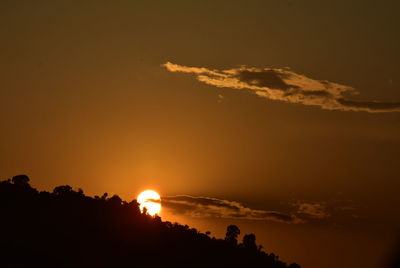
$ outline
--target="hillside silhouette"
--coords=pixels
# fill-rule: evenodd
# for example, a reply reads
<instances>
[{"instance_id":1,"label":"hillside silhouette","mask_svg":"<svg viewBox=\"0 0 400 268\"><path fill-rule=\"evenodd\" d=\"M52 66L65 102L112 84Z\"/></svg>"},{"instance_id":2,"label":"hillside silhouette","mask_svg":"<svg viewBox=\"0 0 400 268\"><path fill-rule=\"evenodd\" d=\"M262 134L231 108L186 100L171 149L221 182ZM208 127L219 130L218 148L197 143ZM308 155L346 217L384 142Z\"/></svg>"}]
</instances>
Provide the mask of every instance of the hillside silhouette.
<instances>
[{"instance_id":1,"label":"hillside silhouette","mask_svg":"<svg viewBox=\"0 0 400 268\"><path fill-rule=\"evenodd\" d=\"M188 226L161 220L158 216L153 217L141 212L136 201L126 202L116 195L109 197L107 195L91 197L85 195L81 189L75 191L68 185L56 187L53 192L39 191L30 186L27 175L18 175L11 179L0 182L0 267L140 267L255 267L278 268L301 268L298 264L287 264L272 253L266 253L256 243L255 234L245 234L242 242L238 242L239 228L233 224L227 227L226 239L217 239Z\"/></svg>"}]
</instances>

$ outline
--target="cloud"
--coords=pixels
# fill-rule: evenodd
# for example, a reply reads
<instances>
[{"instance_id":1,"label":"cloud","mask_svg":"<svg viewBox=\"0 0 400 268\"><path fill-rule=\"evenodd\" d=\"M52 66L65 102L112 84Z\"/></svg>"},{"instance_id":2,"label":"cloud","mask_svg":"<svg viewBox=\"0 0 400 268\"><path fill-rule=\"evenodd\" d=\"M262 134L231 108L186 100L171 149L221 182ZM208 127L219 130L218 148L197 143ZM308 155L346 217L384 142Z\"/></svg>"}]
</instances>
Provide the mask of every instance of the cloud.
<instances>
[{"instance_id":1,"label":"cloud","mask_svg":"<svg viewBox=\"0 0 400 268\"><path fill-rule=\"evenodd\" d=\"M325 205L319 203L299 202L298 202L293 204L294 206L298 207L297 213L304 216L315 219L324 219L330 217L330 215L327 211Z\"/></svg>"},{"instance_id":2,"label":"cloud","mask_svg":"<svg viewBox=\"0 0 400 268\"><path fill-rule=\"evenodd\" d=\"M287 223L301 223L304 221L293 215L285 213L274 211L257 210L246 207L237 202L208 197L196 197L185 195L165 197L161 199L162 206L168 209L173 213L178 214L183 214L195 217L204 217L225 218L234 219L257 220L273 221Z\"/></svg>"},{"instance_id":3,"label":"cloud","mask_svg":"<svg viewBox=\"0 0 400 268\"><path fill-rule=\"evenodd\" d=\"M236 89L243 89L252 91L259 96L269 99L307 105L318 106L324 109L330 110L351 111L361 111L373 113L382 112L400 112L400 102L360 101L347 99L346 95L351 95L360 94L357 90L349 86L343 85L325 80L319 80L313 79L301 74L297 74L288 68L254 68L243 66L236 68L225 70L213 70L202 67L188 67L168 62L162 65L170 72L177 72L190 73L196 75L197 79L204 83L218 87L224 87Z\"/></svg>"}]
</instances>

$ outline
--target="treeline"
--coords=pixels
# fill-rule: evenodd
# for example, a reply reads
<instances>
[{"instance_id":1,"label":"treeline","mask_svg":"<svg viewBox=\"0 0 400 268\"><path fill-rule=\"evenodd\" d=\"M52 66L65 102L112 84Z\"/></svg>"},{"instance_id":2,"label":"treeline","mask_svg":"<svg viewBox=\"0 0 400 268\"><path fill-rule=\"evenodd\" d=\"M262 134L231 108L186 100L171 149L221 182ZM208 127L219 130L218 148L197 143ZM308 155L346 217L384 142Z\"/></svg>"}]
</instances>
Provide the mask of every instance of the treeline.
<instances>
[{"instance_id":1,"label":"treeline","mask_svg":"<svg viewBox=\"0 0 400 268\"><path fill-rule=\"evenodd\" d=\"M255 234L246 234L240 244L237 239L240 231L234 224L227 227L226 239L217 239L188 226L161 220L158 216L153 217L141 212L137 201L127 202L115 195L110 197L106 195L91 197L85 195L81 189L75 191L69 186L58 186L52 192L38 191L30 186L27 175L18 175L11 179L0 182L0 267L120 267L255 267L278 268L300 268L298 264L287 264L272 253L266 253L256 243Z\"/></svg>"}]
</instances>

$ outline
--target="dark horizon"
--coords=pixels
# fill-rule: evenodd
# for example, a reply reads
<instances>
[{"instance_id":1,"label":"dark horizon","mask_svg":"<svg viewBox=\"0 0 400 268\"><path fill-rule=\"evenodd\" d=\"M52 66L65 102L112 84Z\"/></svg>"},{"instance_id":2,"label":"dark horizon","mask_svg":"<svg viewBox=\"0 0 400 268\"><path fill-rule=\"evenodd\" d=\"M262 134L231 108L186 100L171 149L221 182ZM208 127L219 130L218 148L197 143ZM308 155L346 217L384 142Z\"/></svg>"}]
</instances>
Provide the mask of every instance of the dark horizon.
<instances>
[{"instance_id":1,"label":"dark horizon","mask_svg":"<svg viewBox=\"0 0 400 268\"><path fill-rule=\"evenodd\" d=\"M241 230L235 225L227 226L225 238L219 239L207 232L203 233L189 226L162 220L157 214L151 216L146 209L141 211L136 200L126 202L116 195L109 197L107 193L93 198L85 195L82 189L74 190L68 185L56 186L52 192L40 191L31 187L27 175L17 175L11 179L0 181L0 208L2 219L0 226L1 233L0 250L0 267L120 267L139 266L156 267L257 267L280 268L302 268L297 263L288 264L280 259L278 255L266 252L261 245L256 245L256 235L252 233L243 235L242 242L237 240Z\"/></svg>"}]
</instances>

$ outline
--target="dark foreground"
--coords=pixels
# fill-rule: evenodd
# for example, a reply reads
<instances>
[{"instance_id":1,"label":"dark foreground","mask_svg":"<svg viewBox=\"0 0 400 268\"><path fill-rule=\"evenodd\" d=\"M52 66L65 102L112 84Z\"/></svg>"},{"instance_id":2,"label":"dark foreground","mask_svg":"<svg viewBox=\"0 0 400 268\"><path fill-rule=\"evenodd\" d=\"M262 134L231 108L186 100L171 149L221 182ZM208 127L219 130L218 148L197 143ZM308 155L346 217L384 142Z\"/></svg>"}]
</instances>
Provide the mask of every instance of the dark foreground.
<instances>
[{"instance_id":1,"label":"dark foreground","mask_svg":"<svg viewBox=\"0 0 400 268\"><path fill-rule=\"evenodd\" d=\"M44 191L40 192L30 186L28 177L23 174L12 179L0 182L0 267L157 267L237 267L300 268L297 264L287 264L279 260L276 255L264 252L255 243L255 235L245 235L242 243L237 243L238 230L236 226L229 226L225 240L212 238L207 234L201 233L195 229L175 223L163 222L160 217L152 217L141 212L136 201L128 203L115 196L108 198L106 194L101 197L87 197L81 190L75 191L69 186L57 186L52 193Z\"/></svg>"}]
</instances>

